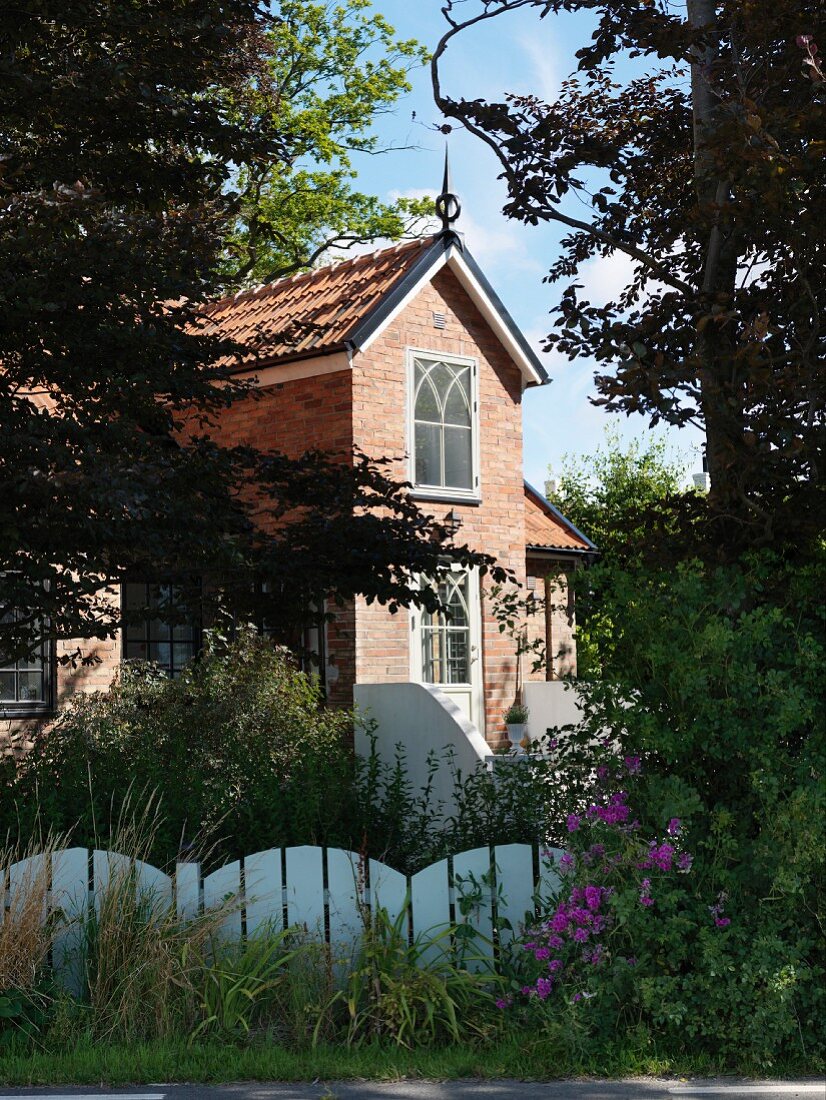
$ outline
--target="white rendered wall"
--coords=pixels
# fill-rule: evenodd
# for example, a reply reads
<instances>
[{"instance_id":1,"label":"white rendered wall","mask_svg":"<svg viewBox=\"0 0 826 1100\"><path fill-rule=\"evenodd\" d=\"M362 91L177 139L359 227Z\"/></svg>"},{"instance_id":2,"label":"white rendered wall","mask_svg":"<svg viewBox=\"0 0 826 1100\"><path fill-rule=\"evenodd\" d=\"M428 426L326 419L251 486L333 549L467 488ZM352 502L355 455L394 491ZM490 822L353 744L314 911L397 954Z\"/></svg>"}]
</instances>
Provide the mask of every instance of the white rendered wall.
<instances>
[{"instance_id":1,"label":"white rendered wall","mask_svg":"<svg viewBox=\"0 0 826 1100\"><path fill-rule=\"evenodd\" d=\"M441 765L435 777L433 787L434 804L442 801L444 815L449 816L456 810L453 801L453 769L449 766L449 749L453 754L453 767L466 775L475 770L479 762L486 762L493 755L483 736L455 702L433 686L414 683L355 684L354 695L355 703L362 717L376 722L377 748L380 758L390 763L394 760L396 746L401 743L406 755L408 776L415 791L424 786L428 775L427 761L430 754L435 754ZM365 730L360 727L356 729L355 749L361 755L367 756L370 746Z\"/></svg>"},{"instance_id":2,"label":"white rendered wall","mask_svg":"<svg viewBox=\"0 0 826 1100\"><path fill-rule=\"evenodd\" d=\"M535 740L541 738L549 728L578 723L582 716L577 689L563 681L528 681L523 685L524 699L529 709L528 736Z\"/></svg>"}]
</instances>

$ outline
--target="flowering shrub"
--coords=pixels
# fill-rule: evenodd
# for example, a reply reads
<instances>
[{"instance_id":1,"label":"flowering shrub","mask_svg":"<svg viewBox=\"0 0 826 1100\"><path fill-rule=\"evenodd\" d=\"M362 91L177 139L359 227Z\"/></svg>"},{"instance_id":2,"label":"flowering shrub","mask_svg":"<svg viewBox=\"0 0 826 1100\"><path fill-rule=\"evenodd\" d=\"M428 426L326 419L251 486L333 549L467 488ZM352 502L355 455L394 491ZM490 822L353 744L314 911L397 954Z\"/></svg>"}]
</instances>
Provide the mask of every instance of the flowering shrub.
<instances>
[{"instance_id":1,"label":"flowering shrub","mask_svg":"<svg viewBox=\"0 0 826 1100\"><path fill-rule=\"evenodd\" d=\"M531 979L521 986L520 997L544 1001L552 995L573 1004L594 999L605 984L605 974L618 967L625 971L639 965L633 932L636 922L633 909L652 910L646 919L656 921L655 908L667 898L685 892L679 877L690 874L694 856L683 846L681 819L672 816L663 830L663 838L643 839L639 822L632 814L626 789L605 793L601 800L592 802L582 814L567 815L570 849L562 853L557 867L564 886L551 912L533 929L524 947L535 966ZM641 773L641 763L638 757L628 757L616 772L601 764L598 770L600 785ZM716 922L720 927L722 908L714 907ZM513 997L500 999L501 1008L511 1005ZM553 863L553 853L545 852L544 858Z\"/></svg>"},{"instance_id":2,"label":"flowering shrub","mask_svg":"<svg viewBox=\"0 0 826 1100\"><path fill-rule=\"evenodd\" d=\"M765 936L752 943L752 930L733 907L724 831L715 826L715 847L701 839L700 864L687 843L689 831L680 816L665 816L658 835L651 836L632 807L643 804L647 792L642 761L636 756L597 768L599 795L580 813L567 815L568 845L562 854L544 853L559 875L560 890L537 925L527 932L511 993L497 1001L508 1012L539 1012L548 1020L565 1016L568 1037L579 1035L583 1053L594 1054L594 1040L625 1041L630 1032L650 1043L660 1039L671 1052L695 1054L704 1048L734 1064L745 1056L758 1064L771 1064L781 1043L792 1036L797 1025L795 993L818 976L803 965L789 965L782 940Z\"/></svg>"}]
</instances>

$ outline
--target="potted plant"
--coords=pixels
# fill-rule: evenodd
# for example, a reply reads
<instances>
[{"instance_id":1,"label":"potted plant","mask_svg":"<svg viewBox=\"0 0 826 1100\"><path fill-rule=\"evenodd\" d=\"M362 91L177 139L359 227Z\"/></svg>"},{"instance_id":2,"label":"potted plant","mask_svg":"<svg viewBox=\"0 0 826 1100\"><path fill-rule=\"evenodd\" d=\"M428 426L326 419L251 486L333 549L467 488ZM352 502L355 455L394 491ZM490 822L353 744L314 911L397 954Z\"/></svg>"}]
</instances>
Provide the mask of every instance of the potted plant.
<instances>
[{"instance_id":1,"label":"potted plant","mask_svg":"<svg viewBox=\"0 0 826 1100\"><path fill-rule=\"evenodd\" d=\"M526 727L529 715L529 710L525 705L519 702L513 702L504 715L504 720L511 744L518 749L525 735Z\"/></svg>"}]
</instances>

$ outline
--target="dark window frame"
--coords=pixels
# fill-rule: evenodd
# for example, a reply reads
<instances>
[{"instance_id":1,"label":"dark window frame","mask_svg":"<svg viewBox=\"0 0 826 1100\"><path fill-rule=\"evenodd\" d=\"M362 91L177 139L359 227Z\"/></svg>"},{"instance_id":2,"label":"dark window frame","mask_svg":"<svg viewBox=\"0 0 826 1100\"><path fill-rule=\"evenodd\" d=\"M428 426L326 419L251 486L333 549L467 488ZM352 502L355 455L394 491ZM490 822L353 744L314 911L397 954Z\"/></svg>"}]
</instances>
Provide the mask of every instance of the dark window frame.
<instances>
[{"instance_id":1,"label":"dark window frame","mask_svg":"<svg viewBox=\"0 0 826 1100\"><path fill-rule=\"evenodd\" d=\"M56 699L57 659L55 641L53 637L47 635L38 647L43 651L42 666L43 698L29 701L23 700L0 700L0 720L13 719L39 719L53 717L56 713ZM0 665L5 670L11 670L13 665ZM19 675L19 670L15 668L15 673ZM19 662L15 661L14 666Z\"/></svg>"},{"instance_id":2,"label":"dark window frame","mask_svg":"<svg viewBox=\"0 0 826 1100\"><path fill-rule=\"evenodd\" d=\"M133 577L123 580L120 585L121 635L121 661L126 662L145 660L155 664L165 673L174 679L191 661L196 660L203 647L203 618L201 613L194 614L192 620L192 637L190 643L185 639L173 639L172 632L176 624L166 623L169 633L169 638L164 640L170 647L170 664L166 665L147 656L143 657L128 654L127 649L130 642L135 640L127 637L129 626L127 619L126 589L128 585L142 585L146 591L147 602L144 606L148 608L148 589L153 586L161 587L166 586L172 587L184 583L178 578L165 576L149 580ZM182 665L176 666L174 659L174 644L191 644L191 657ZM153 640L149 636L151 618L147 616L141 620L146 632L143 642L148 648ZM196 582L188 581L187 585L201 592L203 584L199 578Z\"/></svg>"}]
</instances>

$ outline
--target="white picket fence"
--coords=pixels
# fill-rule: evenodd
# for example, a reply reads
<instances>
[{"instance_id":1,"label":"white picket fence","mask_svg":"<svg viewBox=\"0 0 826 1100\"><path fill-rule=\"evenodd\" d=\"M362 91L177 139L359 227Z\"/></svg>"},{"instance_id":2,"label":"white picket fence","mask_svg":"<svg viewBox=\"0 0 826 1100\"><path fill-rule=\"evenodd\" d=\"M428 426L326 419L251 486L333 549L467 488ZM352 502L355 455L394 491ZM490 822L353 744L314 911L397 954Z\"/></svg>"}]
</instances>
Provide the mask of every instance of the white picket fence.
<instances>
[{"instance_id":1,"label":"white picket fence","mask_svg":"<svg viewBox=\"0 0 826 1100\"><path fill-rule=\"evenodd\" d=\"M341 849L304 846L265 850L230 863L204 876L198 862L178 863L174 879L151 865L114 852L76 848L54 852L48 869L41 854L12 865L1 893L5 910L12 914L29 884L48 875L47 911L55 915L60 924L52 959L69 986L78 986L84 923L99 906L110 883L128 875L140 897L175 905L179 917L190 918L232 900L222 925L222 935L238 940L266 929L299 928L345 952L358 942L365 910L383 907L393 921L406 909L409 936L434 935L453 926L469 922L481 935L474 940L474 953L481 961L520 932L558 891L558 852L545 853L527 844L504 844L462 852L407 876L378 861Z\"/></svg>"}]
</instances>

